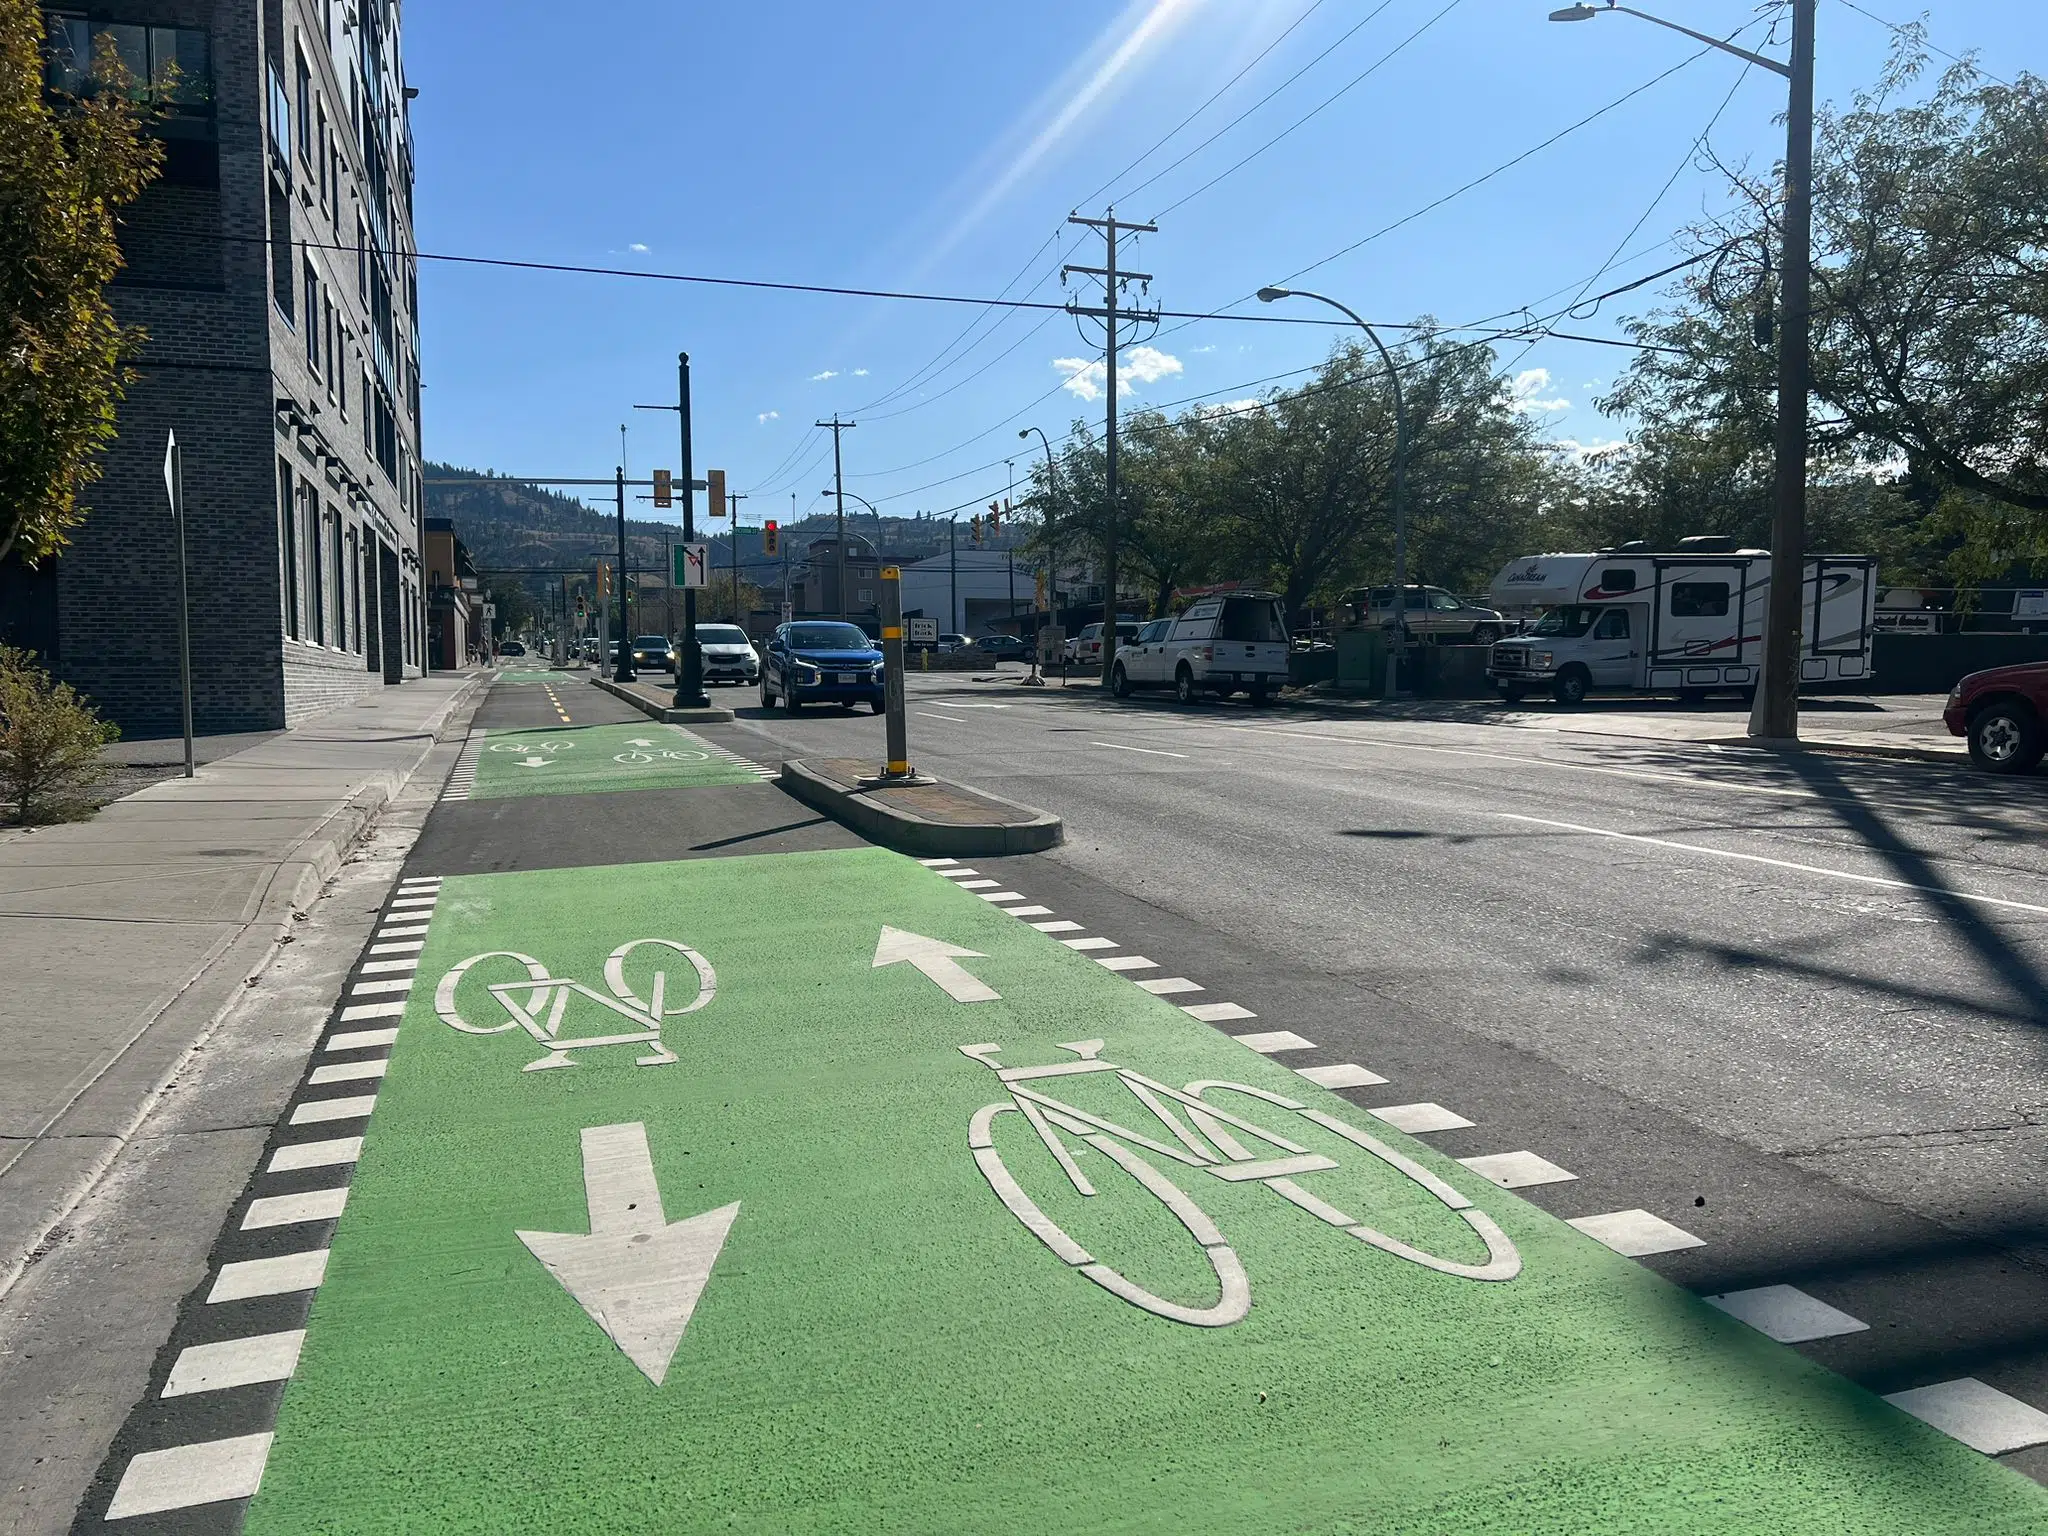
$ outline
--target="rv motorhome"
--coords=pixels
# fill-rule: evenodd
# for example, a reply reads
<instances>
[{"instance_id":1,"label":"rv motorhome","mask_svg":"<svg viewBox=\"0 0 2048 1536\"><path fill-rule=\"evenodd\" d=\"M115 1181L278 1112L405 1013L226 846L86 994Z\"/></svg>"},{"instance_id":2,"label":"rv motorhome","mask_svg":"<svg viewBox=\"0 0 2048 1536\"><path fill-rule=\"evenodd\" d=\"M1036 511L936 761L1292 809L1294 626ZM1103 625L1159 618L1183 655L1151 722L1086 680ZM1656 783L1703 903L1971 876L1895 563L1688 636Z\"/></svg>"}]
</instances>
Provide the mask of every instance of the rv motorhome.
<instances>
[{"instance_id":1,"label":"rv motorhome","mask_svg":"<svg viewBox=\"0 0 2048 1536\"><path fill-rule=\"evenodd\" d=\"M1543 690L1572 705L1594 692L1676 693L1697 698L1714 691L1752 694L1758 682L1772 558L1762 550L1698 548L1668 554L1625 550L1523 557L1504 567L1492 585L1492 602L1504 611L1541 609L1541 618L1523 633L1493 645L1487 671L1508 703ZM1803 685L1863 680L1871 677L1876 571L1872 557L1820 555L1805 560L1799 676Z\"/></svg>"}]
</instances>

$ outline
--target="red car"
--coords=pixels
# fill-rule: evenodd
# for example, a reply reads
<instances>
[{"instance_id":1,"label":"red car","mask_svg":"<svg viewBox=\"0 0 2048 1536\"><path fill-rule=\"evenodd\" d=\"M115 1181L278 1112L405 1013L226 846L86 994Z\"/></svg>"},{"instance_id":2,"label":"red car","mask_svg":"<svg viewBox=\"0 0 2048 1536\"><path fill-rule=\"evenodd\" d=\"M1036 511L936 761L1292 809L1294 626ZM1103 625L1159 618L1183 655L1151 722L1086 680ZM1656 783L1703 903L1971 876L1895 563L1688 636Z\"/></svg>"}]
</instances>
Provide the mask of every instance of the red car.
<instances>
[{"instance_id":1,"label":"red car","mask_svg":"<svg viewBox=\"0 0 2048 1536\"><path fill-rule=\"evenodd\" d=\"M2048 662L2002 666L1970 674L1957 683L1948 696L1942 719L1952 734L1966 737L1971 758L1979 767L1998 773L2024 773L2036 767L2048 746Z\"/></svg>"}]
</instances>

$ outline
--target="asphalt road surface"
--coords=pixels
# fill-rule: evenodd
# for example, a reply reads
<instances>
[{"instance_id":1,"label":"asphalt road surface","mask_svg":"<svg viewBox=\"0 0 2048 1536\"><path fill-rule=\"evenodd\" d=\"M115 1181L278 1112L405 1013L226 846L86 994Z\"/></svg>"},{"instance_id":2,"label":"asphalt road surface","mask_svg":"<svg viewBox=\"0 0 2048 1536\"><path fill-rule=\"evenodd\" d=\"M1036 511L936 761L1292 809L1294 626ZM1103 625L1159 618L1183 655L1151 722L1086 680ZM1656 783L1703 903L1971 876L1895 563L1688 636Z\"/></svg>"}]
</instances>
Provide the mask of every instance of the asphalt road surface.
<instances>
[{"instance_id":1,"label":"asphalt road surface","mask_svg":"<svg viewBox=\"0 0 2048 1536\"><path fill-rule=\"evenodd\" d=\"M1471 725L1376 722L1219 704L1196 707L1020 686L913 677L908 720L917 767L1058 812L1068 824L1065 846L1031 860L977 861L985 873L1323 1048L1299 1060L1355 1060L1398 1085L1397 1100L1439 1103L1474 1123L1429 1137L1457 1157L1529 1150L1578 1177L1522 1191L1564 1217L1641 1207L1703 1242L1644 1260L1703 1294L1790 1283L1871 1326L1798 1347L1881 1393L1971 1376L2044 1410L2048 1403L2048 782L1842 755L1779 755ZM742 709L754 759L880 750L879 720ZM2048 1450L2011 1452L2014 1466L2048 1479ZM1394 1088L1364 1087L1347 1096L1380 1105Z\"/></svg>"}]
</instances>

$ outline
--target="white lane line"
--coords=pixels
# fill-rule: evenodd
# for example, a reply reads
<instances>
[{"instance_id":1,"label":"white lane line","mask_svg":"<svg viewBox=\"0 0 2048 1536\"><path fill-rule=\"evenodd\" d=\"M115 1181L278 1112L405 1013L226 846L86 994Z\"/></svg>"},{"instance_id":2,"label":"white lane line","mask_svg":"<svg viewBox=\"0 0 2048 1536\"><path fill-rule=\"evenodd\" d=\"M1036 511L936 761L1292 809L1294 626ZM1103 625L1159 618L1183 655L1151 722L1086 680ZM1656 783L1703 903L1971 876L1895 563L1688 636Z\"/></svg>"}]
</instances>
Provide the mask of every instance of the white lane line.
<instances>
[{"instance_id":1,"label":"white lane line","mask_svg":"<svg viewBox=\"0 0 2048 1536\"><path fill-rule=\"evenodd\" d=\"M373 944L368 952L373 955L412 954L417 955L423 948L423 940L410 940L405 942L382 943Z\"/></svg>"},{"instance_id":2,"label":"white lane line","mask_svg":"<svg viewBox=\"0 0 2048 1536\"><path fill-rule=\"evenodd\" d=\"M975 876L981 873L976 869L964 866L937 869L944 878L957 879Z\"/></svg>"},{"instance_id":3,"label":"white lane line","mask_svg":"<svg viewBox=\"0 0 2048 1536\"><path fill-rule=\"evenodd\" d=\"M1290 1051L1314 1048L1314 1043L1291 1031L1271 1031L1238 1035L1234 1037L1239 1043L1260 1054L1268 1055Z\"/></svg>"},{"instance_id":4,"label":"white lane line","mask_svg":"<svg viewBox=\"0 0 2048 1536\"><path fill-rule=\"evenodd\" d=\"M2048 1414L1975 1378L1966 1377L1887 1395L1884 1400L1987 1455L1996 1455L2048 1442Z\"/></svg>"},{"instance_id":5,"label":"white lane line","mask_svg":"<svg viewBox=\"0 0 2048 1536\"><path fill-rule=\"evenodd\" d=\"M1026 900L1022 893L1011 891L979 892L983 900L993 903L1003 903L1020 902Z\"/></svg>"},{"instance_id":6,"label":"white lane line","mask_svg":"<svg viewBox=\"0 0 2048 1536\"><path fill-rule=\"evenodd\" d=\"M430 911L438 902L438 894L415 897L401 896L391 902L390 907L393 913L404 909L426 909Z\"/></svg>"},{"instance_id":7,"label":"white lane line","mask_svg":"<svg viewBox=\"0 0 2048 1536\"><path fill-rule=\"evenodd\" d=\"M1532 1152L1524 1150L1514 1152L1457 1159L1462 1165L1503 1189L1515 1189L1576 1180L1576 1175Z\"/></svg>"},{"instance_id":8,"label":"white lane line","mask_svg":"<svg viewBox=\"0 0 2048 1536\"><path fill-rule=\"evenodd\" d=\"M1413 1134L1420 1134L1471 1127L1476 1123L1436 1103L1426 1102L1369 1109L1369 1113L1400 1130Z\"/></svg>"},{"instance_id":9,"label":"white lane line","mask_svg":"<svg viewBox=\"0 0 2048 1536\"><path fill-rule=\"evenodd\" d=\"M1859 874L1770 857L1683 843L1666 839L1508 813L1491 813L1497 818L1690 853L1764 865L1856 883L1924 893L2040 915L2048 915L2048 906L1912 883L1891 878Z\"/></svg>"},{"instance_id":10,"label":"white lane line","mask_svg":"<svg viewBox=\"0 0 2048 1536\"><path fill-rule=\"evenodd\" d=\"M1869 1325L1793 1286L1780 1284L1703 1297L1707 1304L1725 1312L1780 1343L1792 1344L1868 1331Z\"/></svg>"},{"instance_id":11,"label":"white lane line","mask_svg":"<svg viewBox=\"0 0 2048 1536\"><path fill-rule=\"evenodd\" d=\"M1627 1257L1639 1257L1703 1246L1705 1241L1641 1208L1570 1219L1568 1224Z\"/></svg>"},{"instance_id":12,"label":"white lane line","mask_svg":"<svg viewBox=\"0 0 2048 1536\"><path fill-rule=\"evenodd\" d=\"M375 936L378 940L387 940L425 936L429 931L428 925L418 926L387 926L378 931Z\"/></svg>"},{"instance_id":13,"label":"white lane line","mask_svg":"<svg viewBox=\"0 0 2048 1536\"><path fill-rule=\"evenodd\" d=\"M372 1019L402 1017L408 1005L403 999L394 1001L356 1005L343 1008L340 1017L341 1022L354 1022Z\"/></svg>"},{"instance_id":14,"label":"white lane line","mask_svg":"<svg viewBox=\"0 0 2048 1536\"><path fill-rule=\"evenodd\" d=\"M992 879L982 878L973 880L961 880L956 882L956 888L963 890L980 890L996 888L1001 882Z\"/></svg>"},{"instance_id":15,"label":"white lane line","mask_svg":"<svg viewBox=\"0 0 2048 1536\"><path fill-rule=\"evenodd\" d=\"M1173 995L1204 990L1201 986L1184 977L1172 977L1138 980L1136 984L1141 988L1155 995Z\"/></svg>"},{"instance_id":16,"label":"white lane line","mask_svg":"<svg viewBox=\"0 0 2048 1536\"><path fill-rule=\"evenodd\" d=\"M327 1123L342 1120L366 1117L372 1113L377 1097L373 1094L309 1101L297 1106L287 1123L294 1126Z\"/></svg>"},{"instance_id":17,"label":"white lane line","mask_svg":"<svg viewBox=\"0 0 2048 1536\"><path fill-rule=\"evenodd\" d=\"M306 1331L298 1329L190 1347L179 1353L160 1396L166 1398L220 1390L256 1383L287 1380L295 1369Z\"/></svg>"},{"instance_id":18,"label":"white lane line","mask_svg":"<svg viewBox=\"0 0 2048 1536\"><path fill-rule=\"evenodd\" d=\"M260 1198L252 1202L242 1224L242 1230L255 1230L338 1218L344 1208L348 1192L346 1186L294 1195Z\"/></svg>"},{"instance_id":19,"label":"white lane line","mask_svg":"<svg viewBox=\"0 0 2048 1536\"><path fill-rule=\"evenodd\" d=\"M323 1282L329 1251L324 1248L299 1253L223 1265L206 1299L208 1304L295 1293L318 1288Z\"/></svg>"},{"instance_id":20,"label":"white lane line","mask_svg":"<svg viewBox=\"0 0 2048 1536\"><path fill-rule=\"evenodd\" d=\"M1258 1017L1254 1012L1232 1002L1216 1002L1182 1006L1182 1011L1203 1022L1223 1022L1254 1019Z\"/></svg>"},{"instance_id":21,"label":"white lane line","mask_svg":"<svg viewBox=\"0 0 2048 1536\"><path fill-rule=\"evenodd\" d=\"M365 962L361 968L362 974L392 974L417 970L418 958L398 958Z\"/></svg>"},{"instance_id":22,"label":"white lane line","mask_svg":"<svg viewBox=\"0 0 2048 1536\"><path fill-rule=\"evenodd\" d=\"M934 714L923 711L914 711L920 718L955 723L964 723L958 716Z\"/></svg>"},{"instance_id":23,"label":"white lane line","mask_svg":"<svg viewBox=\"0 0 2048 1536\"><path fill-rule=\"evenodd\" d=\"M1117 947L1117 941L1103 937L1088 937L1079 939L1069 939L1060 941L1064 946L1077 951L1090 951Z\"/></svg>"},{"instance_id":24,"label":"white lane line","mask_svg":"<svg viewBox=\"0 0 2048 1536\"><path fill-rule=\"evenodd\" d=\"M395 1043L398 1031L396 1027L338 1033L329 1038L323 1047L323 1051L332 1052L389 1046Z\"/></svg>"},{"instance_id":25,"label":"white lane line","mask_svg":"<svg viewBox=\"0 0 2048 1536\"><path fill-rule=\"evenodd\" d=\"M323 1066L315 1069L308 1077L308 1083L315 1085L339 1082L375 1080L383 1079L388 1069L388 1062L383 1060L367 1061Z\"/></svg>"},{"instance_id":26,"label":"white lane line","mask_svg":"<svg viewBox=\"0 0 2048 1536\"><path fill-rule=\"evenodd\" d=\"M1021 918L1026 918L1050 916L1052 909L1041 905L1017 906L1006 908L1010 915Z\"/></svg>"},{"instance_id":27,"label":"white lane line","mask_svg":"<svg viewBox=\"0 0 2048 1536\"><path fill-rule=\"evenodd\" d=\"M358 981L351 986L349 996L356 997L409 992L414 979L411 975L406 977Z\"/></svg>"},{"instance_id":28,"label":"white lane line","mask_svg":"<svg viewBox=\"0 0 2048 1536\"><path fill-rule=\"evenodd\" d=\"M265 1432L139 1454L130 1461L106 1513L109 1521L255 1496L259 1489L273 1434Z\"/></svg>"},{"instance_id":29,"label":"white lane line","mask_svg":"<svg viewBox=\"0 0 2048 1536\"><path fill-rule=\"evenodd\" d=\"M916 861L921 865L928 868L941 868L957 864L958 860L951 857L934 857L932 858L921 858Z\"/></svg>"},{"instance_id":30,"label":"white lane line","mask_svg":"<svg viewBox=\"0 0 2048 1536\"><path fill-rule=\"evenodd\" d=\"M356 1162L360 1158L364 1137L354 1136L281 1147L274 1153L267 1170L272 1173L295 1171L310 1168L342 1166Z\"/></svg>"},{"instance_id":31,"label":"white lane line","mask_svg":"<svg viewBox=\"0 0 2048 1536\"><path fill-rule=\"evenodd\" d=\"M1030 925L1038 931L1048 933L1077 932L1084 926L1072 920L1055 920L1044 922L1035 922Z\"/></svg>"},{"instance_id":32,"label":"white lane line","mask_svg":"<svg viewBox=\"0 0 2048 1536\"><path fill-rule=\"evenodd\" d=\"M1189 757L1189 754L1131 746L1101 741L1091 741L1089 745L1115 750L1152 755L1156 755L1185 760Z\"/></svg>"},{"instance_id":33,"label":"white lane line","mask_svg":"<svg viewBox=\"0 0 2048 1536\"><path fill-rule=\"evenodd\" d=\"M1146 969L1157 969L1157 963L1143 956L1126 955L1100 958L1096 963L1113 972L1123 972Z\"/></svg>"},{"instance_id":34,"label":"white lane line","mask_svg":"<svg viewBox=\"0 0 2048 1536\"><path fill-rule=\"evenodd\" d=\"M1387 1079L1355 1063L1343 1063L1332 1065L1294 1069L1298 1075L1323 1087L1332 1089L1382 1085Z\"/></svg>"}]
</instances>

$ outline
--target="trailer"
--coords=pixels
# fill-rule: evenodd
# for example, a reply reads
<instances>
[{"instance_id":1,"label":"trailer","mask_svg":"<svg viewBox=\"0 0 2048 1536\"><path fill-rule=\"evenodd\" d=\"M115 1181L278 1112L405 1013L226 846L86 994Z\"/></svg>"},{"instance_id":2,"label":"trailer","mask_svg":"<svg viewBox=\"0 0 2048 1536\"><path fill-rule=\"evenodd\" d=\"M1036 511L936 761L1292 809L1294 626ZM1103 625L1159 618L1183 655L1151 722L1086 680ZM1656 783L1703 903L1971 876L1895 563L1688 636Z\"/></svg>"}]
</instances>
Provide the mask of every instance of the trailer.
<instances>
[{"instance_id":1,"label":"trailer","mask_svg":"<svg viewBox=\"0 0 2048 1536\"><path fill-rule=\"evenodd\" d=\"M1539 610L1541 615L1525 632L1492 646L1487 672L1503 698L1513 703L1534 692L1550 692L1562 703L1578 703L1592 693L1674 693L1693 699L1718 691L1752 695L1759 680L1772 559L1767 551L1730 548L1659 553L1630 550L1536 555L1511 561L1494 580L1491 600L1502 611ZM1804 561L1799 677L1803 687L1866 681L1873 675L1872 652L1877 586L1876 560L1868 556L1816 555Z\"/></svg>"}]
</instances>

